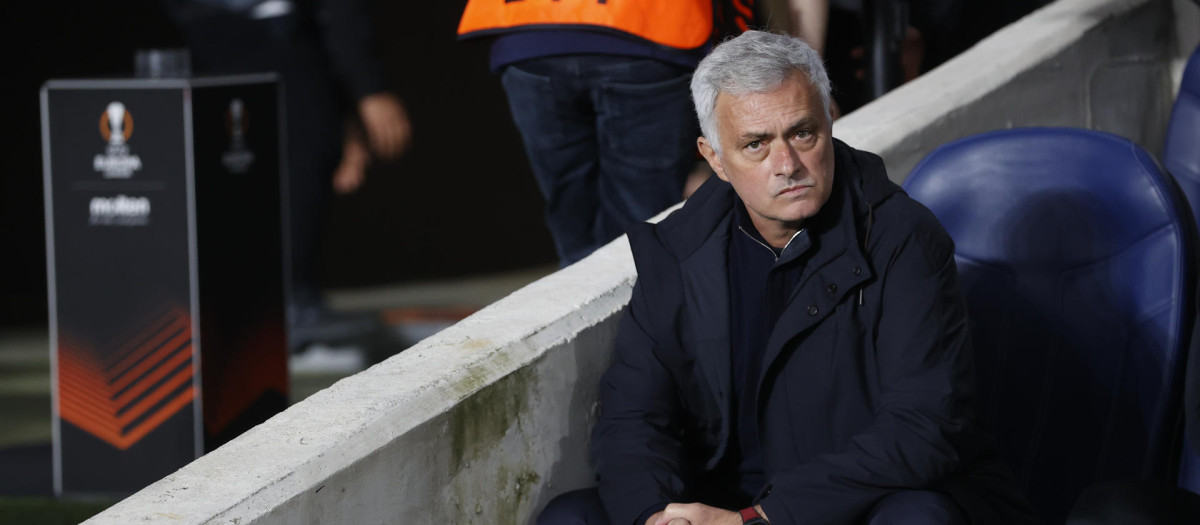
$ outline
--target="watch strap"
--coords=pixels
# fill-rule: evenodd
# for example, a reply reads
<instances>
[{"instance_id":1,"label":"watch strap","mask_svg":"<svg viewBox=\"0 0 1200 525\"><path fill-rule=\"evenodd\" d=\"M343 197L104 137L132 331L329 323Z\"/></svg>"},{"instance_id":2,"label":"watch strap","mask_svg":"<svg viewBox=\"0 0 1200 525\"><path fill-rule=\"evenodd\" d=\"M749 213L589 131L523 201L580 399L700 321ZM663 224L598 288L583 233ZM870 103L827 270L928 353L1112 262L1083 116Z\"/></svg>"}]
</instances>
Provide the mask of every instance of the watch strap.
<instances>
[{"instance_id":1,"label":"watch strap","mask_svg":"<svg viewBox=\"0 0 1200 525\"><path fill-rule=\"evenodd\" d=\"M759 513L755 507L752 506L739 510L743 525L769 525L769 522Z\"/></svg>"}]
</instances>

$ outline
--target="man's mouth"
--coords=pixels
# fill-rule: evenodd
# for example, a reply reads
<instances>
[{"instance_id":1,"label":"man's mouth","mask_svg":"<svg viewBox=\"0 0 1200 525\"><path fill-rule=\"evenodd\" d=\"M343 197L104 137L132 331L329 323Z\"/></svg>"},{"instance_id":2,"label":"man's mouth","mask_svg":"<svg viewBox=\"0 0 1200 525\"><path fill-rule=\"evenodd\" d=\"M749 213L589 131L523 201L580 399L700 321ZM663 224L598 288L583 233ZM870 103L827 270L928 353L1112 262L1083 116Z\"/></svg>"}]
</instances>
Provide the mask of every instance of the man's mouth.
<instances>
[{"instance_id":1,"label":"man's mouth","mask_svg":"<svg viewBox=\"0 0 1200 525\"><path fill-rule=\"evenodd\" d=\"M777 194L779 196L791 196L800 195L804 193L812 187L811 185L798 184L793 186L786 187Z\"/></svg>"}]
</instances>

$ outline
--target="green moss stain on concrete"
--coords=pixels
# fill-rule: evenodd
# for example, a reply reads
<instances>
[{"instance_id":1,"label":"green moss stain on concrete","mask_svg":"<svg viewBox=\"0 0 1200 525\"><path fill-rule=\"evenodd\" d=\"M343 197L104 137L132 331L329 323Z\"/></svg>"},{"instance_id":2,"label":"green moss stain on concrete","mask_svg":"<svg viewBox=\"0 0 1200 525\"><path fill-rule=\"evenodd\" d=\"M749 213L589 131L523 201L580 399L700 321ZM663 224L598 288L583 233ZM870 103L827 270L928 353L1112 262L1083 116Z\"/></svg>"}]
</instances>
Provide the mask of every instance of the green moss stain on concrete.
<instances>
[{"instance_id":1,"label":"green moss stain on concrete","mask_svg":"<svg viewBox=\"0 0 1200 525\"><path fill-rule=\"evenodd\" d=\"M535 485L540 482L541 478L537 473L529 470L524 470L516 476L514 489L516 493L514 500L520 503L525 503L529 502L530 498L534 493L533 489Z\"/></svg>"},{"instance_id":2,"label":"green moss stain on concrete","mask_svg":"<svg viewBox=\"0 0 1200 525\"><path fill-rule=\"evenodd\" d=\"M522 512L528 513L535 502L541 477L528 459L532 452L523 438L504 440L509 431L522 432L522 419L528 417L537 382L536 367L530 366L519 369L461 401L448 415L450 420L448 432L452 472L458 472L459 481L454 483L453 495L455 519L462 523L484 523L500 525L520 525L525 523ZM460 384L457 389L468 385Z\"/></svg>"},{"instance_id":3,"label":"green moss stain on concrete","mask_svg":"<svg viewBox=\"0 0 1200 525\"><path fill-rule=\"evenodd\" d=\"M536 487L541 481L541 476L525 467L515 472L501 465L496 471L493 486L485 493L467 494L460 488L456 490L455 498L465 500L466 505L455 504L457 515L453 518L460 523L484 523L496 525L519 525L525 523L522 511L530 512L536 492Z\"/></svg>"},{"instance_id":4,"label":"green moss stain on concrete","mask_svg":"<svg viewBox=\"0 0 1200 525\"><path fill-rule=\"evenodd\" d=\"M534 485L540 481L540 475L526 468L514 473L504 468L500 468L497 477L497 485L500 490L492 504L493 507L487 515L491 522L500 525L517 525L524 521L519 519L523 507L527 510L534 491Z\"/></svg>"},{"instance_id":5,"label":"green moss stain on concrete","mask_svg":"<svg viewBox=\"0 0 1200 525\"><path fill-rule=\"evenodd\" d=\"M483 451L495 449L510 427L519 426L522 415L528 410L532 383L537 379L532 367L524 367L471 395L458 404L450 413L451 454L453 471L459 471L466 466Z\"/></svg>"}]
</instances>

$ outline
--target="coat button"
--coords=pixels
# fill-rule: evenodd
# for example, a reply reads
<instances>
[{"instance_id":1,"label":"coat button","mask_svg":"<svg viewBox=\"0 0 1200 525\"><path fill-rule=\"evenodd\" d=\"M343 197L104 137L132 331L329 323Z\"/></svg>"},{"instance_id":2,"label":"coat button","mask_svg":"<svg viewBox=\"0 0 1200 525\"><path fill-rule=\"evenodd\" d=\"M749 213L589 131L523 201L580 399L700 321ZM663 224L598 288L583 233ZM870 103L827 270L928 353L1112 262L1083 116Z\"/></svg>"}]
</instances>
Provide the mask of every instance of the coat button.
<instances>
[{"instance_id":1,"label":"coat button","mask_svg":"<svg viewBox=\"0 0 1200 525\"><path fill-rule=\"evenodd\" d=\"M814 305L807 307L807 314L810 316L814 316L818 315L819 311L819 309Z\"/></svg>"},{"instance_id":2,"label":"coat button","mask_svg":"<svg viewBox=\"0 0 1200 525\"><path fill-rule=\"evenodd\" d=\"M862 271L861 267L855 267L853 270L853 274L856 276L860 275L862 272Z\"/></svg>"},{"instance_id":3,"label":"coat button","mask_svg":"<svg viewBox=\"0 0 1200 525\"><path fill-rule=\"evenodd\" d=\"M829 284L827 288L830 293L835 295L838 289L838 288L836 284Z\"/></svg>"}]
</instances>

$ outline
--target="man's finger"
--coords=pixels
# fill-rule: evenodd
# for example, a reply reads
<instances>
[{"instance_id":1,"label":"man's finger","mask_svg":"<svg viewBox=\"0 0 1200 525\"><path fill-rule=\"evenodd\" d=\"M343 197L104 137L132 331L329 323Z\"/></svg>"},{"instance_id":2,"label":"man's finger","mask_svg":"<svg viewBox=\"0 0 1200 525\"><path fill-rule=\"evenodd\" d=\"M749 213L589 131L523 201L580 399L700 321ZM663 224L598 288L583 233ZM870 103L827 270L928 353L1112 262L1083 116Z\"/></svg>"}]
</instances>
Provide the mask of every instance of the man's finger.
<instances>
[{"instance_id":1,"label":"man's finger","mask_svg":"<svg viewBox=\"0 0 1200 525\"><path fill-rule=\"evenodd\" d=\"M671 503L661 513L661 515L655 525L691 525L691 522L686 517L693 507L693 504L687 504Z\"/></svg>"},{"instance_id":2,"label":"man's finger","mask_svg":"<svg viewBox=\"0 0 1200 525\"><path fill-rule=\"evenodd\" d=\"M680 517L672 517L666 514L664 514L654 525L692 525L690 521L684 518Z\"/></svg>"},{"instance_id":3,"label":"man's finger","mask_svg":"<svg viewBox=\"0 0 1200 525\"><path fill-rule=\"evenodd\" d=\"M376 124L370 133L371 136L372 148L377 154L385 158L390 158L394 153L394 132L391 126Z\"/></svg>"},{"instance_id":4,"label":"man's finger","mask_svg":"<svg viewBox=\"0 0 1200 525\"><path fill-rule=\"evenodd\" d=\"M396 121L379 123L370 129L372 148L375 153L386 159L392 159L407 148L409 136L408 130L404 123Z\"/></svg>"}]
</instances>

